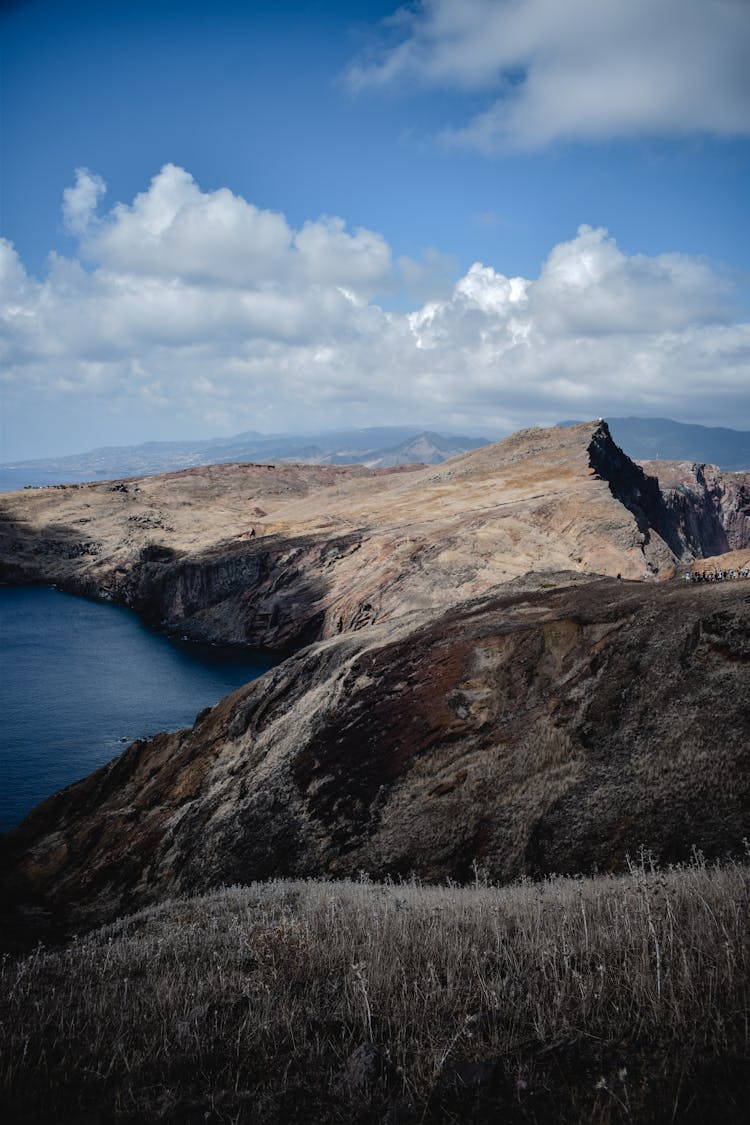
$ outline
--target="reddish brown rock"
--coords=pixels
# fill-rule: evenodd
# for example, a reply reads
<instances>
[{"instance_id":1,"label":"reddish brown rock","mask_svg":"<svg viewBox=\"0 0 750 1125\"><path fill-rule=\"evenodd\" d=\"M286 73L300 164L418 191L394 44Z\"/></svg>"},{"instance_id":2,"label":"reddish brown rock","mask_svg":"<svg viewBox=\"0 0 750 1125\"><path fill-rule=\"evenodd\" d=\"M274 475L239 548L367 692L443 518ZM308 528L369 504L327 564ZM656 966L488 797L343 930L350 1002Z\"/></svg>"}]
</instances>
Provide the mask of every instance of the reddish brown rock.
<instances>
[{"instance_id":1,"label":"reddish brown rock","mask_svg":"<svg viewBox=\"0 0 750 1125\"><path fill-rule=\"evenodd\" d=\"M0 496L0 565L7 581L54 581L74 591L122 600L153 621L196 637L266 644L296 652L271 672L200 715L193 729L133 744L113 763L40 805L4 843L5 895L26 937L48 916L65 928L91 924L171 894L279 875L419 874L427 879L466 878L478 862L495 878L620 867L643 843L665 861L685 859L694 845L715 856L737 849L749 833L750 583L641 582L689 563L723 534L745 548L744 484L712 477L722 503L662 469L662 485L621 453L602 423L560 429L527 431L434 468L390 473L297 466L229 466L129 481Z\"/></svg>"},{"instance_id":2,"label":"reddish brown rock","mask_svg":"<svg viewBox=\"0 0 750 1125\"><path fill-rule=\"evenodd\" d=\"M750 829L750 737L750 582L703 587L580 579L571 575L552 588L532 577L512 591L469 603L438 618L416 613L307 648L201 716L193 729L135 744L113 763L40 805L5 842L6 892L17 903L44 907L68 927L85 926L172 894L277 876L407 875L412 872L430 880L471 878L475 862L498 880L555 872L618 870L644 845L663 861L683 861L696 846L712 857L738 850Z\"/></svg>"},{"instance_id":3,"label":"reddish brown rock","mask_svg":"<svg viewBox=\"0 0 750 1125\"><path fill-rule=\"evenodd\" d=\"M682 537L691 544L696 555L714 556L746 548L750 543L750 472L725 472L712 465L687 462L661 461L646 461L640 463L646 473L658 479L665 507L673 515Z\"/></svg>"}]
</instances>

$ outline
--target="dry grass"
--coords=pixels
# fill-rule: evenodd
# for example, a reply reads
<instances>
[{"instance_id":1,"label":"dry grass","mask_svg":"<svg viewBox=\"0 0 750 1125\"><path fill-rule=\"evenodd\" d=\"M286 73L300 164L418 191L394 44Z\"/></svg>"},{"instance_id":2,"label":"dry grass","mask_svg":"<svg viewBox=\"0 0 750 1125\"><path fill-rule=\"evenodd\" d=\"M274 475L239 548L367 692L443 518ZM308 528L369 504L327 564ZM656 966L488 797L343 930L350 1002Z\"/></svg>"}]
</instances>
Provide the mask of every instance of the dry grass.
<instances>
[{"instance_id":1,"label":"dry grass","mask_svg":"<svg viewBox=\"0 0 750 1125\"><path fill-rule=\"evenodd\" d=\"M56 951L41 951L3 966L0 1005L2 1024L1 1098L4 1121L355 1122L740 1122L750 1095L748 996L750 868L738 865L709 868L699 860L687 868L659 872L642 857L629 876L552 880L503 888L478 885L468 888L360 883L271 882L169 903L123 920Z\"/></svg>"}]
</instances>

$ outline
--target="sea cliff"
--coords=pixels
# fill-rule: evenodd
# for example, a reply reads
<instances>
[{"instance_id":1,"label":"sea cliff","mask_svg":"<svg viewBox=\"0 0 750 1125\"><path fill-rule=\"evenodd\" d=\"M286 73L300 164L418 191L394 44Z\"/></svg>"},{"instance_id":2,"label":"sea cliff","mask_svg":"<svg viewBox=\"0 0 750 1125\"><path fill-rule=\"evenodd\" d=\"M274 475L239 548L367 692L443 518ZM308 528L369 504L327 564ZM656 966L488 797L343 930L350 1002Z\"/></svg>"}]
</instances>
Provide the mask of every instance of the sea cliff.
<instances>
[{"instance_id":1,"label":"sea cliff","mask_svg":"<svg viewBox=\"0 0 750 1125\"><path fill-rule=\"evenodd\" d=\"M148 620L191 637L269 645L289 655L278 667L200 716L192 729L134 744L110 765L43 803L3 842L6 896L15 929L87 927L169 895L275 876L409 875L464 880L479 863L496 879L618 868L643 844L667 861L685 860L695 846L711 856L734 851L748 832L749 582L694 588L668 577L713 546L747 545L747 481L739 473L710 478L733 502L713 503L693 472L689 509L676 501L684 492L624 457L601 422L562 429L529 430L436 467L390 472L298 466L223 466L137 480L66 487L0 497L0 564L5 581L53 581L69 590L130 604Z\"/></svg>"}]
</instances>

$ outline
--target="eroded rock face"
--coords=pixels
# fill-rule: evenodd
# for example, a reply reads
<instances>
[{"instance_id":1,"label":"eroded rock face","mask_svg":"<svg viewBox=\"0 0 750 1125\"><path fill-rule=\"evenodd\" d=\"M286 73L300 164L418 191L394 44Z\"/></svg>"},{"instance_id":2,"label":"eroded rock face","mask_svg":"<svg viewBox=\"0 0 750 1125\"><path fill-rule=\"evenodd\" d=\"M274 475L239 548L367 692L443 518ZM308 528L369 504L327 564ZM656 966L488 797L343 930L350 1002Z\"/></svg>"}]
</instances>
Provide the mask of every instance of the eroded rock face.
<instances>
[{"instance_id":1,"label":"eroded rock face","mask_svg":"<svg viewBox=\"0 0 750 1125\"><path fill-rule=\"evenodd\" d=\"M63 929L93 924L168 895L276 875L418 874L428 879L467 878L475 861L496 878L616 868L643 843L666 861L686 858L694 845L715 856L737 848L749 832L750 584L695 585L639 582L730 542L749 547L747 476L683 468L636 467L613 443L603 423L552 430L529 430L431 469L374 473L361 467L224 466L138 480L0 496L0 564L6 581L53 581L67 589L131 604L148 620L198 638L263 644L294 653L275 669L199 716L193 729L134 744L110 765L43 803L4 842L5 894L26 937L41 917L55 917Z\"/></svg>"},{"instance_id":2,"label":"eroded rock face","mask_svg":"<svg viewBox=\"0 0 750 1125\"><path fill-rule=\"evenodd\" d=\"M723 472L715 466L688 462L660 461L647 461L640 463L646 473L658 479L664 504L681 539L690 546L697 557L720 555L750 547L750 472Z\"/></svg>"},{"instance_id":3,"label":"eroded rock face","mask_svg":"<svg viewBox=\"0 0 750 1125\"><path fill-rule=\"evenodd\" d=\"M499 880L555 872L619 869L644 844L665 862L687 859L694 845L713 857L738 848L749 831L750 588L740 583L697 590L674 583L655 585L557 575L553 589L538 576L436 618L419 613L310 646L199 717L194 729L133 744L119 759L39 806L5 842L9 892L16 901L41 904L72 926L89 925L168 895L272 876L406 875L412 871L430 880L470 878L474 861Z\"/></svg>"},{"instance_id":4,"label":"eroded rock face","mask_svg":"<svg viewBox=\"0 0 750 1125\"><path fill-rule=\"evenodd\" d=\"M139 480L67 486L0 497L0 575L6 582L49 581L73 592L111 599L131 606L152 623L198 639L247 643L288 651L313 640L372 625L415 609L441 611L531 570L563 569L636 578L659 572L715 543L722 519L701 509L690 518L663 499L656 479L632 463L614 444L604 423L524 432L436 467L412 471L372 471L360 466L218 466ZM741 536L749 530L739 510L725 534Z\"/></svg>"}]
</instances>

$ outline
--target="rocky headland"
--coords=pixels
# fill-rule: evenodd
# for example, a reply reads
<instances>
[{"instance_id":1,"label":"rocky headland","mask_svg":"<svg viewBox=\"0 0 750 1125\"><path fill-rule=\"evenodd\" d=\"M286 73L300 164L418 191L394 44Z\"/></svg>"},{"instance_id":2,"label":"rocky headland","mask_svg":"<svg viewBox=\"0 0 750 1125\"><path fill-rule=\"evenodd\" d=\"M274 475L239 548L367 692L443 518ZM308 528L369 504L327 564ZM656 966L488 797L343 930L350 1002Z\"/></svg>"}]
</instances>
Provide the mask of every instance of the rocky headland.
<instances>
[{"instance_id":1,"label":"rocky headland","mask_svg":"<svg viewBox=\"0 0 750 1125\"><path fill-rule=\"evenodd\" d=\"M553 429L531 429L438 466L374 470L362 466L222 465L145 478L29 490L0 497L0 582L51 582L68 591L130 605L152 624L198 639L255 644L282 651L421 609L435 613L531 571L551 570L639 578L667 573L675 562L741 546L750 534L750 477L746 474L697 473L685 486L669 479L661 490L657 477L629 460L612 441L605 423Z\"/></svg>"},{"instance_id":2,"label":"rocky headland","mask_svg":"<svg viewBox=\"0 0 750 1125\"><path fill-rule=\"evenodd\" d=\"M266 645L288 655L275 669L199 716L193 728L134 744L109 765L40 805L3 841L6 896L21 927L85 927L176 893L275 876L409 875L466 880L478 864L495 879L618 868L644 844L666 861L686 859L694 846L713 856L736 850L749 832L750 581L696 588L668 580L677 567L721 550L750 548L747 474L721 474L708 467L633 463L616 447L602 422L565 428L527 431L435 467L379 472L362 467L226 465L155 477L14 493L0 498L0 573L5 582L53 582L66 590L128 604L153 623L191 637Z\"/></svg>"},{"instance_id":3,"label":"rocky headland","mask_svg":"<svg viewBox=\"0 0 750 1125\"><path fill-rule=\"evenodd\" d=\"M750 545L750 472L721 472L716 466L684 461L644 461L639 463L646 473L658 479L663 502L678 528L681 537L695 546L699 557L716 556L734 552L747 552Z\"/></svg>"}]
</instances>

